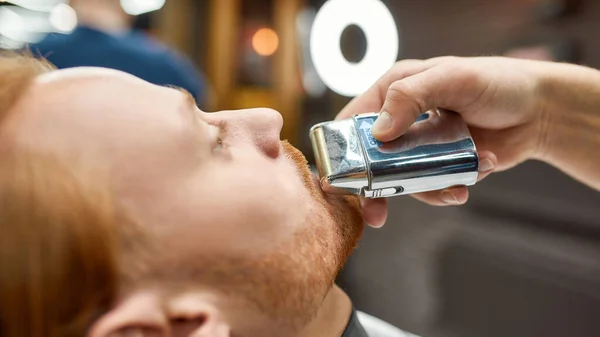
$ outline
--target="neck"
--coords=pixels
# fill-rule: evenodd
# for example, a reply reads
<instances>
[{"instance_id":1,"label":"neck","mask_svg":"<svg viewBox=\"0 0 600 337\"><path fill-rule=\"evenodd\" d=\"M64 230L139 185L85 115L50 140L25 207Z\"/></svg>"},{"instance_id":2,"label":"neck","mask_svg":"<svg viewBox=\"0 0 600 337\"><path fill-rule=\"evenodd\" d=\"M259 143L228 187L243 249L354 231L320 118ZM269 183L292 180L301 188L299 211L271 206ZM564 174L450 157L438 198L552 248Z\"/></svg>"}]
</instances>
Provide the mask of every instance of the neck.
<instances>
[{"instance_id":1,"label":"neck","mask_svg":"<svg viewBox=\"0 0 600 337\"><path fill-rule=\"evenodd\" d=\"M122 11L120 7L116 8L115 6L89 3L85 5L75 5L73 6L77 14L78 24L87 26L110 33L121 33L130 29L130 17Z\"/></svg>"},{"instance_id":2,"label":"neck","mask_svg":"<svg viewBox=\"0 0 600 337\"><path fill-rule=\"evenodd\" d=\"M335 284L334 287L330 290L323 303L323 304L316 317L297 337L340 337L344 331L348 323L352 309L352 305L348 296Z\"/></svg>"}]
</instances>

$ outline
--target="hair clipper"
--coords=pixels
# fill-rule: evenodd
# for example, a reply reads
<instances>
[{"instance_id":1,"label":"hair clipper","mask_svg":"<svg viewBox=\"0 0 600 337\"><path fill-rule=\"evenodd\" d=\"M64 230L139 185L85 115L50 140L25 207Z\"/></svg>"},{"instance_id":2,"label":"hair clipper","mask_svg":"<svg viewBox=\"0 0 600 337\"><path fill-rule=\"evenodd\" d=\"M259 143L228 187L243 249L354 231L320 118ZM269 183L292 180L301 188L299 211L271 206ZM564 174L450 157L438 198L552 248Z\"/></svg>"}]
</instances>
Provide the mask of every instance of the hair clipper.
<instances>
[{"instance_id":1,"label":"hair clipper","mask_svg":"<svg viewBox=\"0 0 600 337\"><path fill-rule=\"evenodd\" d=\"M345 120L325 122L313 126L310 131L310 137L315 156L321 188L328 193L355 194L370 198L388 197L442 189L457 185L470 186L476 183L478 175L478 155L474 142L464 121L460 115L449 111L436 110L420 115L417 120L404 135L393 141L384 143L380 142L373 137L371 129L379 113L360 114Z\"/></svg>"}]
</instances>

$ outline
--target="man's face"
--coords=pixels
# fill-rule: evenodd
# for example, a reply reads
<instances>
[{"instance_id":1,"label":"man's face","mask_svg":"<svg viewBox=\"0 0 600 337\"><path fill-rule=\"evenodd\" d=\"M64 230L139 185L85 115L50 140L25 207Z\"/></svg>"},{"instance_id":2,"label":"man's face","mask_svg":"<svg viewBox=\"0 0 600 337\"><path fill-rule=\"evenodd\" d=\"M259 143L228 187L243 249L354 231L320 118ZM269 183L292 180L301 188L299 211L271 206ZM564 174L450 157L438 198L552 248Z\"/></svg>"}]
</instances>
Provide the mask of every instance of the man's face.
<instances>
[{"instance_id":1,"label":"man's face","mask_svg":"<svg viewBox=\"0 0 600 337\"><path fill-rule=\"evenodd\" d=\"M5 125L8 133L22 146L49 153L104 170L108 173L119 202L134 221L148 229L158 241L157 269L158 279L187 289L203 286L235 294L268 315L280 317L295 317L296 321L287 320L286 324L303 324L314 314L362 231L362 220L356 198L323 195L309 170L305 158L295 149L279 140L283 120L279 113L266 109L260 109L206 113L199 111L188 95L177 90L153 85L123 73L103 69L81 68L54 72L42 76L25 95Z\"/></svg>"}]
</instances>

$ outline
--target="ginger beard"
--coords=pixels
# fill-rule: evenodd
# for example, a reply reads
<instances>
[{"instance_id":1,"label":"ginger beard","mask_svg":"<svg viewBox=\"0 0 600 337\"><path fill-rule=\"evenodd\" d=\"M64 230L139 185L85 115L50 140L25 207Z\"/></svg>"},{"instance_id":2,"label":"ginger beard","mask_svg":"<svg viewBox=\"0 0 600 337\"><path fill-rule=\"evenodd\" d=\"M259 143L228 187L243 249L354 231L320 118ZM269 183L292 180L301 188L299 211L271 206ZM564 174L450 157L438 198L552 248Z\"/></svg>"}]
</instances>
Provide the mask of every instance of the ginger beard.
<instances>
[{"instance_id":1,"label":"ginger beard","mask_svg":"<svg viewBox=\"0 0 600 337\"><path fill-rule=\"evenodd\" d=\"M338 244L341 246L336 250L338 263L337 272L341 269L359 241L364 228L364 222L358 197L350 195L341 195L325 194L317 184L311 171L306 158L301 152L286 141L281 141L284 151L297 167L305 186L308 190L310 194L321 206L325 208L330 216L337 233Z\"/></svg>"},{"instance_id":2,"label":"ginger beard","mask_svg":"<svg viewBox=\"0 0 600 337\"><path fill-rule=\"evenodd\" d=\"M325 298L332 287L336 277L360 239L364 226L364 222L358 198L354 196L326 195L315 182L307 161L303 154L286 141L282 141L282 147L287 157L297 170L314 203L311 207L314 211L306 215L305 226L294 235L291 241L282 243L274 253L262 257L260 261L245 261L251 263L245 266L243 261L234 261L237 269L245 269L245 273L237 273L233 276L225 271L229 284L248 289L241 289L247 298L256 308L281 325L283 331L298 331L307 325L317 314ZM246 336L242 331L233 331L233 336ZM246 275L244 279L236 279L235 275ZM253 276L248 280L247 275Z\"/></svg>"}]
</instances>

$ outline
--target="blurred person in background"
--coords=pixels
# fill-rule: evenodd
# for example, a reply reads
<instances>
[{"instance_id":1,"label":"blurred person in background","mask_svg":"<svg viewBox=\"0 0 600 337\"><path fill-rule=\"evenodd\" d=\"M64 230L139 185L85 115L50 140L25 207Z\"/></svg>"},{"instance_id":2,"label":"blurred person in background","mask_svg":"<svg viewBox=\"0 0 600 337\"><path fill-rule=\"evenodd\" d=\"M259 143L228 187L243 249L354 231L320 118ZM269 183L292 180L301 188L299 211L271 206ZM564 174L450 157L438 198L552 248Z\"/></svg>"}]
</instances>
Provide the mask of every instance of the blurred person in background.
<instances>
[{"instance_id":1,"label":"blurred person in background","mask_svg":"<svg viewBox=\"0 0 600 337\"><path fill-rule=\"evenodd\" d=\"M0 193L0 337L109 337L127 336L266 337L405 337L409 335L375 318L355 311L349 298L333 281L361 237L364 223L357 197L323 194L302 153L280 139L282 116L269 108L206 113L199 110L192 96L183 90L158 86L117 70L87 67L53 71L49 65L30 57L11 55L0 58Z\"/></svg>"},{"instance_id":2,"label":"blurred person in background","mask_svg":"<svg viewBox=\"0 0 600 337\"><path fill-rule=\"evenodd\" d=\"M35 55L44 57L60 69L82 66L95 66L120 70L132 74L149 82L159 85L170 85L184 88L194 96L200 106L204 104L206 85L203 75L195 67L190 60L159 42L143 31L133 28L135 18L125 13L120 4L120 0L71 0L69 4L77 14L78 26L71 34L51 34L42 41L29 47Z\"/></svg>"},{"instance_id":3,"label":"blurred person in background","mask_svg":"<svg viewBox=\"0 0 600 337\"><path fill-rule=\"evenodd\" d=\"M590 187L600 191L600 157L597 150L600 146L600 70L571 64L497 57L464 58L456 57L440 57L426 60L405 60L398 63L364 94L354 99L336 118L341 119L370 111L382 111L373 127L373 135L382 142L390 141L399 137L410 127L421 113L437 109L446 109L460 113L468 125L479 154L479 181L492 173L510 169L527 160L539 160L551 165ZM468 189L462 185L444 190L415 194L416 199L438 206L464 204L468 198ZM365 216L373 214L371 225L382 226L387 214L385 200L368 200L364 207Z\"/></svg>"}]
</instances>

